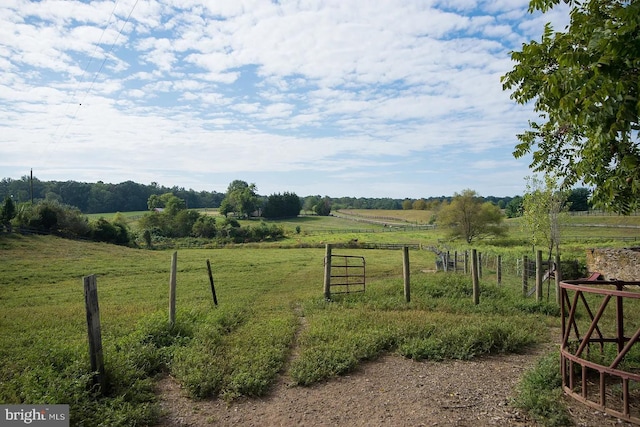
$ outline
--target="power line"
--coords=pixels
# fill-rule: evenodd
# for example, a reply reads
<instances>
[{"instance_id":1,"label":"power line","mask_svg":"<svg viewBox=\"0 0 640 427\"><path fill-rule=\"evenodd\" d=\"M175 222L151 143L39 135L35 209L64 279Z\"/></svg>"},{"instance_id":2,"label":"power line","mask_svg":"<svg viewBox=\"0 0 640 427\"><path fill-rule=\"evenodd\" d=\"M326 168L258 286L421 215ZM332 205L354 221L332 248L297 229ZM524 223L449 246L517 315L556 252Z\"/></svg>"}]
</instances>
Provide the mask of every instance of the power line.
<instances>
[{"instance_id":1,"label":"power line","mask_svg":"<svg viewBox=\"0 0 640 427\"><path fill-rule=\"evenodd\" d=\"M59 137L57 142L61 141L66 135L71 124L76 118L80 108L85 101L88 95L92 90L99 75L102 71L107 60L113 51L118 40L122 34L126 25L127 25L137 5L139 0L136 0L121 27L116 37L112 43L109 50L107 51L99 68L95 73L90 85L85 92L80 102L76 106L75 112L68 122L63 133ZM79 85L84 81L84 77L89 67L93 60L104 35L106 32L115 13L119 1L116 0L108 21L94 49L94 51L85 68L78 84L72 95L72 99L75 98Z\"/></svg>"}]
</instances>

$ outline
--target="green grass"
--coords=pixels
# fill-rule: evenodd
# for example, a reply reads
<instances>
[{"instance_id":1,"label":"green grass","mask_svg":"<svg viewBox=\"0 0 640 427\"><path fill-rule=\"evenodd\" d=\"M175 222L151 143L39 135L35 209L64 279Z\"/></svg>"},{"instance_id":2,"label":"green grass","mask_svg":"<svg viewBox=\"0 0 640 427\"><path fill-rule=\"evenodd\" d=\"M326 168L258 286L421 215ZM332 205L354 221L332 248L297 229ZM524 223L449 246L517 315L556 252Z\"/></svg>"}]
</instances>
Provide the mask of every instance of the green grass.
<instances>
[{"instance_id":1,"label":"green grass","mask_svg":"<svg viewBox=\"0 0 640 427\"><path fill-rule=\"evenodd\" d=\"M518 388L515 400L516 406L527 411L536 421L547 427L557 427L574 425L562 402L562 397L560 367L560 357L558 352L554 352L543 357L534 368L526 372Z\"/></svg>"},{"instance_id":2,"label":"green grass","mask_svg":"<svg viewBox=\"0 0 640 427\"><path fill-rule=\"evenodd\" d=\"M351 371L361 362L391 351L416 360L467 359L488 353L520 352L548 338L548 327L559 325L557 308L551 303L522 299L518 276L506 276L503 286L496 285L487 268L479 305L472 305L470 279L460 274L424 273L434 268L434 254L428 251L411 251L411 303L403 299L401 251L336 249L333 254L362 255L366 258L367 285L364 294L335 295L330 303L322 297L324 243L345 242L355 238L362 242L436 244L440 232L420 230L388 231L381 227L361 234L352 230L363 225L335 218L304 217L282 222L291 232L287 241L233 247L229 249L191 249L178 251L177 320L174 326L168 325L168 285L171 251L148 251L96 243L70 241L48 236L0 235L0 403L70 403L73 425L152 425L160 414L153 390L158 374L170 372L193 398L261 396L268 392L285 368L298 385L312 384ZM88 356L82 276L97 274L104 351L108 383L100 395L93 385ZM483 250L499 251L516 259L526 249L516 245L503 247L483 246ZM219 306L213 306L205 260L211 259Z\"/></svg>"},{"instance_id":3,"label":"green grass","mask_svg":"<svg viewBox=\"0 0 640 427\"><path fill-rule=\"evenodd\" d=\"M123 212L117 213L124 217L128 221L132 222L136 220L143 215L150 211L131 211L129 212ZM114 219L112 218L116 215L115 211L111 213L103 213L85 214L91 220L96 220L102 217L109 220Z\"/></svg>"}]
</instances>

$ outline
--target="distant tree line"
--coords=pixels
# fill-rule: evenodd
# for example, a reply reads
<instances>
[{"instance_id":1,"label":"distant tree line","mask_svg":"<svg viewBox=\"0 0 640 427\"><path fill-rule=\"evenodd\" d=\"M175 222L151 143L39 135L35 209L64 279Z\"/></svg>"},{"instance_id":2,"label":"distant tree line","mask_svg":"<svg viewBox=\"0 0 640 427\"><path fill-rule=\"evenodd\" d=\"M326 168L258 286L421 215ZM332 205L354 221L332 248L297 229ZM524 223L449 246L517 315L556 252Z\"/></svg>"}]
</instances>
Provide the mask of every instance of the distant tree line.
<instances>
[{"instance_id":1,"label":"distant tree line","mask_svg":"<svg viewBox=\"0 0 640 427\"><path fill-rule=\"evenodd\" d=\"M236 218L262 217L272 219L294 217L305 211L326 217L336 205L350 208L375 205L374 200L382 201L387 207L392 199L332 199L327 196L309 196L303 199L290 192L274 194L267 197L257 195L257 186L241 180L231 181L223 197L209 198L211 204L218 203L219 211L225 218L221 221L188 206L188 200L178 194L210 196L219 194L177 189L178 195L171 191L158 194L157 191L163 188L156 185L146 186L128 182L116 185L99 183L93 184L30 181L26 176L20 181L3 179L1 183L5 189L14 190L22 199L25 182L29 189L28 201L16 203L14 194L6 195L0 210L0 230L11 232L15 226L21 231L42 232L125 245L135 244L143 240L147 247L164 239L191 237L213 239L221 243L241 243L279 239L285 236L282 227L261 222L256 226L240 226ZM505 231L501 218L522 216L527 210L527 196L508 198L480 197L475 191L468 189L451 197L395 201L403 209L429 209L437 212L437 223L448 228L452 238L464 238L468 243L484 236L503 236ZM148 210L138 222L137 230L133 232L128 228L126 220L118 213L112 221L101 218L90 222L78 207L61 202L62 197L54 189L89 188L89 196L104 190L104 199L114 200L123 189L150 193L144 206L135 206L133 200L128 200L135 210ZM590 193L588 189L580 188L563 193L561 210L587 210ZM45 198L37 198L46 188ZM32 193L34 202L30 201Z\"/></svg>"},{"instance_id":2,"label":"distant tree line","mask_svg":"<svg viewBox=\"0 0 640 427\"><path fill-rule=\"evenodd\" d=\"M85 183L73 181L41 181L34 177L32 185L28 176L24 176L20 179L3 178L0 182L0 201L10 196L16 205L23 202L45 200L76 207L83 213L99 213L141 211L149 209L148 203L151 197L169 193L184 201L186 209L208 208L219 208L222 214L234 214L242 217L253 216L262 216L272 218L292 216L298 199L303 213L314 213L320 215L328 215L331 210L348 209L398 209L435 210L443 203L451 203L453 196L444 196L414 199L336 197L313 195L300 198L292 193L275 194L270 196L259 196L255 185L237 179L231 183L226 193L211 191L198 191L175 186L170 188L153 183L148 185L127 181L118 184L96 183ZM504 210L508 218L521 215L522 196L506 197L485 196L479 198L483 202L488 202ZM577 188L570 191L567 202L570 211L585 211L590 209L589 198L591 194L590 190L585 188ZM285 213L278 212L286 206Z\"/></svg>"},{"instance_id":3,"label":"distant tree line","mask_svg":"<svg viewBox=\"0 0 640 427\"><path fill-rule=\"evenodd\" d=\"M257 198L254 193L255 186L236 180L231 183L219 210L226 216L220 222L214 217L192 209L187 209L186 204L183 200L171 193L150 196L148 203L149 212L143 215L138 222L138 228L147 247L152 247L156 243L167 239L190 237L203 238L217 241L219 243L245 243L279 239L284 237L284 228L276 224L268 225L261 221L256 225L241 226L237 219L229 214L233 213L239 217L250 217L256 208ZM294 194L297 205L297 210L293 216L298 216L300 209L300 201Z\"/></svg>"},{"instance_id":4,"label":"distant tree line","mask_svg":"<svg viewBox=\"0 0 640 427\"><path fill-rule=\"evenodd\" d=\"M41 200L54 201L64 205L74 206L84 213L100 213L142 211L148 208L147 203L151 195L159 195L171 192L177 197L183 200L188 208L217 208L225 197L224 193L189 190L176 186L169 188L153 183L149 185L139 184L132 181L127 181L117 184L108 184L100 181L96 183L87 183L72 181L42 181L34 177L32 184L29 176L24 176L20 179L3 178L0 182L0 201L10 196L16 204L31 201L37 202Z\"/></svg>"}]
</instances>

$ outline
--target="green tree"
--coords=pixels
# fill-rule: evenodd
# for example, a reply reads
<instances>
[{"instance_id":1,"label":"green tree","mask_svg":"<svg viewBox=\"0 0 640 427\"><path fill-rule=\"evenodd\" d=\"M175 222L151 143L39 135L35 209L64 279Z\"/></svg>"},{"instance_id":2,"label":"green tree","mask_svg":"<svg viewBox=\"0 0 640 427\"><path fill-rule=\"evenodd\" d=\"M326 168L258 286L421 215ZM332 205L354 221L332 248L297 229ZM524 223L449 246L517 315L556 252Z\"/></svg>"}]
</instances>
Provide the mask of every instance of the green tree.
<instances>
[{"instance_id":1,"label":"green tree","mask_svg":"<svg viewBox=\"0 0 640 427\"><path fill-rule=\"evenodd\" d=\"M317 215L322 216L329 216L331 211L331 201L329 197L325 196L325 197L318 201L318 202L313 208L313 210Z\"/></svg>"},{"instance_id":2,"label":"green tree","mask_svg":"<svg viewBox=\"0 0 640 427\"><path fill-rule=\"evenodd\" d=\"M148 199L148 207L152 212L147 213L138 221L138 227L144 230L148 230L166 237L186 237L191 235L194 225L200 216L198 211L186 209L186 201L170 192L159 195L151 195ZM161 212L157 211L156 208L162 208Z\"/></svg>"},{"instance_id":3,"label":"green tree","mask_svg":"<svg viewBox=\"0 0 640 427\"><path fill-rule=\"evenodd\" d=\"M263 210L263 216L266 218L276 218L295 217L300 214L301 206L300 198L294 193L285 192L284 194L273 194L268 197Z\"/></svg>"},{"instance_id":4,"label":"green tree","mask_svg":"<svg viewBox=\"0 0 640 427\"><path fill-rule=\"evenodd\" d=\"M589 200L591 192L588 188L580 187L582 188L575 188L571 190L567 197L568 209L570 211L588 211L590 207Z\"/></svg>"},{"instance_id":5,"label":"green tree","mask_svg":"<svg viewBox=\"0 0 640 427\"><path fill-rule=\"evenodd\" d=\"M520 196L516 196L507 203L505 209L505 215L509 218L514 218L522 216L523 210L523 198Z\"/></svg>"},{"instance_id":6,"label":"green tree","mask_svg":"<svg viewBox=\"0 0 640 427\"><path fill-rule=\"evenodd\" d=\"M185 200L175 196L171 195L171 196L167 197L165 203L165 212L170 216L176 216L181 211L186 210L186 204Z\"/></svg>"},{"instance_id":7,"label":"green tree","mask_svg":"<svg viewBox=\"0 0 640 427\"><path fill-rule=\"evenodd\" d=\"M510 55L517 65L502 78L503 89L512 91L512 99L521 104L533 103L541 119L529 123L529 129L518 136L520 142L515 148L514 155L519 158L529 153L534 154L531 166L535 172L553 173L563 180L561 188L569 188L579 181L594 187L592 201L596 207L627 214L640 206L640 150L639 146L640 82L640 2L625 0L564 0L571 6L570 23L565 32L555 32L548 23L540 42L532 41ZM530 0L529 10L546 12L558 4L560 0Z\"/></svg>"},{"instance_id":8,"label":"green tree","mask_svg":"<svg viewBox=\"0 0 640 427\"><path fill-rule=\"evenodd\" d=\"M321 197L319 196L307 196L304 200L302 210L308 212L313 212L314 210L314 206L316 206L321 199Z\"/></svg>"},{"instance_id":9,"label":"green tree","mask_svg":"<svg viewBox=\"0 0 640 427\"><path fill-rule=\"evenodd\" d=\"M457 238L464 238L467 243L471 243L474 239L489 236L501 236L506 234L506 227L502 224L503 216L498 207L489 202L483 202L476 192L469 189L464 189L461 194L455 193L451 203L443 202L437 217L437 221L438 225L450 228L450 237Z\"/></svg>"},{"instance_id":10,"label":"green tree","mask_svg":"<svg viewBox=\"0 0 640 427\"><path fill-rule=\"evenodd\" d=\"M546 175L543 181L535 176L527 178L527 191L523 198L523 226L526 232L531 238L531 242L533 246L545 245L548 250L548 256L550 261L554 250L558 253L561 237L561 224L565 221L567 208L566 204L567 192L560 189L555 177L551 175Z\"/></svg>"},{"instance_id":11,"label":"green tree","mask_svg":"<svg viewBox=\"0 0 640 427\"><path fill-rule=\"evenodd\" d=\"M4 201L2 208L0 211L0 224L6 228L8 232L12 232L11 224L11 220L15 217L17 212L16 207L11 197L7 196Z\"/></svg>"},{"instance_id":12,"label":"green tree","mask_svg":"<svg viewBox=\"0 0 640 427\"><path fill-rule=\"evenodd\" d=\"M413 204L412 200L408 199L404 199L402 203L402 209L405 210L409 210L413 209Z\"/></svg>"},{"instance_id":13,"label":"green tree","mask_svg":"<svg viewBox=\"0 0 640 427\"><path fill-rule=\"evenodd\" d=\"M221 204L220 213L226 216L230 213L234 213L241 217L249 217L257 208L258 203L257 188L255 184L249 184L244 181L238 180L233 180L228 187L226 195Z\"/></svg>"},{"instance_id":14,"label":"green tree","mask_svg":"<svg viewBox=\"0 0 640 427\"><path fill-rule=\"evenodd\" d=\"M195 237L212 238L216 236L217 230L216 225L216 221L214 217L206 215L201 215L193 225L192 229L192 233Z\"/></svg>"},{"instance_id":15,"label":"green tree","mask_svg":"<svg viewBox=\"0 0 640 427\"><path fill-rule=\"evenodd\" d=\"M164 206L162 200L161 200L159 195L155 194L153 194L149 196L147 204L148 210L152 211L156 209L161 208Z\"/></svg>"},{"instance_id":16,"label":"green tree","mask_svg":"<svg viewBox=\"0 0 640 427\"><path fill-rule=\"evenodd\" d=\"M117 221L111 222L102 217L91 224L91 236L93 240L121 245L125 245L129 244L130 240L129 230L126 224Z\"/></svg>"},{"instance_id":17,"label":"green tree","mask_svg":"<svg viewBox=\"0 0 640 427\"><path fill-rule=\"evenodd\" d=\"M427 202L423 199L417 199L419 200L415 200L412 205L412 209L417 210L425 210L427 207Z\"/></svg>"},{"instance_id":18,"label":"green tree","mask_svg":"<svg viewBox=\"0 0 640 427\"><path fill-rule=\"evenodd\" d=\"M176 196L172 192L168 192L160 195L153 194L149 196L147 203L148 210L157 210L155 209L169 210L171 215L175 215L179 211L186 208L186 201Z\"/></svg>"}]
</instances>

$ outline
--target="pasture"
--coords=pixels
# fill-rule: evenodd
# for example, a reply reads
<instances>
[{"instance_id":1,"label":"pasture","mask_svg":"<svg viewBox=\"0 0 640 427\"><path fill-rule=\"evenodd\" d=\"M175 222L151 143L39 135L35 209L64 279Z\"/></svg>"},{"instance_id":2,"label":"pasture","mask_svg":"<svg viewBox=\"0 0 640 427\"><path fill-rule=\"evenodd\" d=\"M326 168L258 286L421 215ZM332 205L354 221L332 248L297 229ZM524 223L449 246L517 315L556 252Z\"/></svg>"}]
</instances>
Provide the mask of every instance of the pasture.
<instances>
[{"instance_id":1,"label":"pasture","mask_svg":"<svg viewBox=\"0 0 640 427\"><path fill-rule=\"evenodd\" d=\"M549 328L559 326L558 311L554 304L522 298L518 276L506 276L502 285L496 285L489 272L481 284L482 294L479 306L472 303L470 278L460 274L433 273L435 255L428 251L411 251L411 303L403 301L402 252L387 250L334 249L334 253L365 256L367 281L365 293L337 295L328 303L322 296L324 243L362 241L429 244L443 237L439 230L390 230L372 225L363 227L347 219L303 217L283 222L290 231L287 241L216 249L178 249L176 325L168 325L169 274L171 250L148 251L97 243L71 241L49 236L0 235L0 331L0 401L4 403L70 403L73 425L152 425L160 414L153 388L159 374L170 372L194 399L217 397L232 400L240 396L261 396L268 392L284 368L300 387L353 371L361 362L391 352L417 360L469 359L487 353L495 354L524 351L549 339ZM93 385L88 356L82 276L97 274L107 385L99 394ZM205 260L211 260L219 306L214 308ZM518 246L494 250L527 251Z\"/></svg>"}]
</instances>

